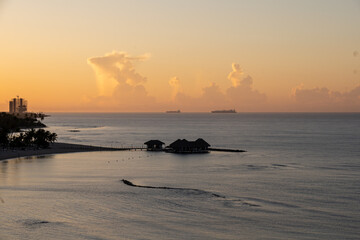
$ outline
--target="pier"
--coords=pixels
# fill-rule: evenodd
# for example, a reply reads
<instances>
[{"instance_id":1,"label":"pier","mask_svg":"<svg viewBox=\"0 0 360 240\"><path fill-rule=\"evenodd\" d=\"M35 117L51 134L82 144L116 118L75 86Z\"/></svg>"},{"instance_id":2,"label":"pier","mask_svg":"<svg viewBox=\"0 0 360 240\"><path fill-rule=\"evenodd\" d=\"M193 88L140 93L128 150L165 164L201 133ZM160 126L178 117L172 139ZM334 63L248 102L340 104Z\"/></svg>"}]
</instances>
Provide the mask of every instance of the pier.
<instances>
[{"instance_id":1,"label":"pier","mask_svg":"<svg viewBox=\"0 0 360 240\"><path fill-rule=\"evenodd\" d=\"M171 152L167 150L169 149L160 149L156 150L150 149L150 150L146 147L133 147L135 146L127 147L111 147L99 146L95 146L77 145L76 147L72 147L70 144L70 146L62 147L64 149L73 149L71 148L78 149L96 151L141 151L145 150L152 151L156 151ZM245 150L238 149L220 148L207 148L206 152L212 152L210 151L219 152L248 152Z\"/></svg>"},{"instance_id":2,"label":"pier","mask_svg":"<svg viewBox=\"0 0 360 240\"><path fill-rule=\"evenodd\" d=\"M138 151L149 150L145 147L89 147L92 148L98 151ZM207 150L211 152L211 151L218 152L247 152L246 150L236 149L218 148L208 148ZM166 152L166 149L163 149L159 150L156 151L162 151ZM86 149L86 147L83 148Z\"/></svg>"},{"instance_id":3,"label":"pier","mask_svg":"<svg viewBox=\"0 0 360 240\"><path fill-rule=\"evenodd\" d=\"M195 141L189 141L185 139L179 139L175 141L168 146L164 148L163 146L165 143L159 140L150 140L144 143L147 147L145 148L149 151L164 151L168 153L187 153L185 154L192 153L208 153L212 151L225 152L245 152L247 151L238 149L218 148L210 148L211 145L201 138L199 138Z\"/></svg>"},{"instance_id":4,"label":"pier","mask_svg":"<svg viewBox=\"0 0 360 240\"><path fill-rule=\"evenodd\" d=\"M56 148L63 149L72 150L72 149L88 151L134 151L141 150L139 151L146 150L148 149L144 147L136 147L130 146L132 147L126 147L102 146L82 145L78 144L74 144L60 143L62 144L56 143L51 144L51 146L55 146L60 145L60 146Z\"/></svg>"},{"instance_id":5,"label":"pier","mask_svg":"<svg viewBox=\"0 0 360 240\"><path fill-rule=\"evenodd\" d=\"M63 146L59 148L66 149L78 149L94 151L141 151L145 150L149 151L168 152L177 152L175 151L171 151L172 149L160 147L158 148L141 146L124 146L118 147L113 145L109 146L100 146L82 145L72 144L66 145L68 144L62 144L66 146ZM190 153L213 152L211 151L218 152L248 152L245 150L240 149L220 148L212 148L208 147L202 151L196 150L198 151L190 151L192 150L186 151L177 151L180 153ZM55 144L57 143L53 144L51 145L57 145Z\"/></svg>"},{"instance_id":6,"label":"pier","mask_svg":"<svg viewBox=\"0 0 360 240\"><path fill-rule=\"evenodd\" d=\"M141 150L139 151L146 150L148 149L145 147L129 147L127 148L116 148L116 150L121 151L121 150L126 151L134 151Z\"/></svg>"},{"instance_id":7,"label":"pier","mask_svg":"<svg viewBox=\"0 0 360 240\"><path fill-rule=\"evenodd\" d=\"M209 151L213 151L224 152L248 152L245 150L233 149L217 148L208 148Z\"/></svg>"}]
</instances>

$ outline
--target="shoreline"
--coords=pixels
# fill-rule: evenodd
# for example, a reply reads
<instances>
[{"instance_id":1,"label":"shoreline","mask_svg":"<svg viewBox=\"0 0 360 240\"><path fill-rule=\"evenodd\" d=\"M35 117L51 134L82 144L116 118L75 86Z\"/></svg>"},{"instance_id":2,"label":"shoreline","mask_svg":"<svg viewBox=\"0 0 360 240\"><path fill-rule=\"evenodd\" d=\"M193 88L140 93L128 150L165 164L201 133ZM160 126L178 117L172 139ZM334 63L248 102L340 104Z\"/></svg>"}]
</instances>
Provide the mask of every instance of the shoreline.
<instances>
[{"instance_id":1,"label":"shoreline","mask_svg":"<svg viewBox=\"0 0 360 240\"><path fill-rule=\"evenodd\" d=\"M23 150L19 149L11 150L12 149L4 150L0 150L0 161L3 161L17 158L35 156L45 155L52 154L75 153L82 152L105 151L121 151L130 150L127 148L119 148L103 147L86 145L66 143L51 143L50 148L42 149L27 149Z\"/></svg>"}]
</instances>

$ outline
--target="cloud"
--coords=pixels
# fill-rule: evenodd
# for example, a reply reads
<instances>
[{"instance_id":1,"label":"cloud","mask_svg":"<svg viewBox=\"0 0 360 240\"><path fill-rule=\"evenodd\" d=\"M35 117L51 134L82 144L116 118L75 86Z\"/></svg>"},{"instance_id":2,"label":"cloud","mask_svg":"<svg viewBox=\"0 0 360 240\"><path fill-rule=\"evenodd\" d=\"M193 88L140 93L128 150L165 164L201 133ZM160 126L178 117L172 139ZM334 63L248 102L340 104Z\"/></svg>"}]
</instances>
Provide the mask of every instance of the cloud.
<instances>
[{"instance_id":1,"label":"cloud","mask_svg":"<svg viewBox=\"0 0 360 240\"><path fill-rule=\"evenodd\" d=\"M359 56L359 52L356 50L353 52L353 56L356 58ZM356 70L355 68L353 71L354 74L357 74L358 72L357 68Z\"/></svg>"},{"instance_id":2,"label":"cloud","mask_svg":"<svg viewBox=\"0 0 360 240\"><path fill-rule=\"evenodd\" d=\"M171 78L168 83L169 83L169 84L172 88L172 100L176 100L175 99L180 90L180 85L179 78L175 76L176 77Z\"/></svg>"},{"instance_id":3,"label":"cloud","mask_svg":"<svg viewBox=\"0 0 360 240\"><path fill-rule=\"evenodd\" d=\"M342 96L343 100L347 103L357 103L360 108L360 85L350 91L343 93ZM358 108L357 110L359 110Z\"/></svg>"},{"instance_id":4,"label":"cloud","mask_svg":"<svg viewBox=\"0 0 360 240\"><path fill-rule=\"evenodd\" d=\"M236 63L232 63L232 68L233 70L230 74L229 72L228 78L232 83L233 87L237 87L239 85L241 78L243 74L243 72L240 67L240 65Z\"/></svg>"},{"instance_id":5,"label":"cloud","mask_svg":"<svg viewBox=\"0 0 360 240\"><path fill-rule=\"evenodd\" d=\"M87 59L88 64L92 67L95 72L98 82L99 96L90 99L89 103L101 107L106 108L110 107L116 110L139 111L146 111L148 107L152 106L155 102L155 98L149 96L143 84L148 80L135 70L134 64L148 59L150 55L146 54L141 56L133 57L124 52L117 52L115 51L99 57L92 57Z\"/></svg>"},{"instance_id":6,"label":"cloud","mask_svg":"<svg viewBox=\"0 0 360 240\"><path fill-rule=\"evenodd\" d=\"M261 93L253 88L253 80L250 75L243 77L244 73L240 67L240 65L236 63L232 63L232 72L229 73L228 78L232 83L232 87L228 88L226 91L226 95L234 107L241 109L245 109L250 110L256 106L265 102L267 98L265 94ZM248 107L251 106L251 108Z\"/></svg>"},{"instance_id":7,"label":"cloud","mask_svg":"<svg viewBox=\"0 0 360 240\"><path fill-rule=\"evenodd\" d=\"M295 99L296 103L294 106L294 108L300 111L358 111L360 106L360 85L349 91L341 92L336 91L332 91L325 87L321 88L317 88L305 89L302 84L292 89L292 97Z\"/></svg>"},{"instance_id":8,"label":"cloud","mask_svg":"<svg viewBox=\"0 0 360 240\"><path fill-rule=\"evenodd\" d=\"M314 103L320 104L329 103L334 100L335 100L332 95L333 93L328 89L324 87L325 88L320 88L304 89L304 85L302 84L292 89L292 93L298 102L307 103L313 104Z\"/></svg>"},{"instance_id":9,"label":"cloud","mask_svg":"<svg viewBox=\"0 0 360 240\"><path fill-rule=\"evenodd\" d=\"M175 76L168 81L170 91L172 91L171 100L159 103L155 98L149 95L144 85L148 79L135 69L137 63L147 60L150 56L146 55L133 57L126 53L122 52L113 52L102 56L89 58L88 63L94 70L99 83L99 96L85 99L87 109L91 110L112 111L162 111L170 109L180 109L183 111L208 111L216 109L231 109L235 108L238 111L273 111L273 106L268 103L266 95L254 88L254 81L251 76L245 75L239 64L233 62L231 71L227 77L231 81L231 86L226 89L222 89L216 82L212 82L207 86L202 88L202 94L196 97L188 95L183 89L179 78ZM285 99L281 102L276 103L279 110L290 111L359 111L360 107L360 85L348 91L340 92L331 90L325 87L306 88L302 84L293 88L289 99Z\"/></svg>"},{"instance_id":10,"label":"cloud","mask_svg":"<svg viewBox=\"0 0 360 240\"><path fill-rule=\"evenodd\" d=\"M183 92L179 92L176 96L174 101L179 108L185 109L191 109L191 111L208 111L216 109L225 109L230 108L231 104L229 100L216 83L211 83L211 85L203 88L201 96L195 97L190 96Z\"/></svg>"},{"instance_id":11,"label":"cloud","mask_svg":"<svg viewBox=\"0 0 360 240\"><path fill-rule=\"evenodd\" d=\"M235 108L241 111L252 111L260 109L266 100L267 98L265 94L261 93L253 88L253 79L249 76L243 78L243 72L238 64L234 63L232 65L232 72L228 75L228 79L232 82L232 86L225 91L222 91L220 87L214 82L202 89L202 93L200 97L192 97L183 92L177 92L177 93L174 99L178 106L185 109L190 108L194 109L196 111L207 111L217 109L226 109ZM179 87L179 81L175 81L170 85L175 85Z\"/></svg>"},{"instance_id":12,"label":"cloud","mask_svg":"<svg viewBox=\"0 0 360 240\"><path fill-rule=\"evenodd\" d=\"M214 107L224 107L229 106L230 103L229 100L226 95L222 92L220 88L217 84L213 82L210 86L203 88L203 91L202 98L205 104L206 103L211 105Z\"/></svg>"},{"instance_id":13,"label":"cloud","mask_svg":"<svg viewBox=\"0 0 360 240\"><path fill-rule=\"evenodd\" d=\"M227 96L233 104L235 106L240 110L251 111L256 110L254 109L259 109L261 104L262 105L265 101L266 103L267 98L265 94L253 89L253 79L249 76L248 76L239 81L239 85L235 87L236 86L233 86L227 89L226 94Z\"/></svg>"},{"instance_id":14,"label":"cloud","mask_svg":"<svg viewBox=\"0 0 360 240\"><path fill-rule=\"evenodd\" d=\"M136 86L145 83L147 79L135 71L134 62L144 61L150 57L146 55L135 57L130 57L126 52L113 52L100 57L92 57L87 60L88 64L92 66L97 76L98 82L99 91L100 95L111 95L113 90L118 84L121 85Z\"/></svg>"}]
</instances>

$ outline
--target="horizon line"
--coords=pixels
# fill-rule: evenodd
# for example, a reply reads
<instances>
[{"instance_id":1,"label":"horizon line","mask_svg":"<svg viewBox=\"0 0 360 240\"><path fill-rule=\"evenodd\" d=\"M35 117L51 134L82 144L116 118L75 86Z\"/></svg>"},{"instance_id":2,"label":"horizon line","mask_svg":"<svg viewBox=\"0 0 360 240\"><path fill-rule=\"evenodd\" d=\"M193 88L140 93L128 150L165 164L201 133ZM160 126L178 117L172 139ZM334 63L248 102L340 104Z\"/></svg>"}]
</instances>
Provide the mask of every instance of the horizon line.
<instances>
[{"instance_id":1,"label":"horizon line","mask_svg":"<svg viewBox=\"0 0 360 240\"><path fill-rule=\"evenodd\" d=\"M224 115L245 114L287 114L291 113L298 114L359 114L360 112L360 111L356 112L352 111L342 111L344 112L339 111L335 112L336 111L290 111L292 112L286 111L273 111L275 112L269 111L265 112L265 111L244 112L228 113L213 113L210 111L192 111L176 113L166 113L165 111L141 112L142 111L134 112L130 112L122 111L124 112L116 111L113 112L109 111L103 111L105 112L97 111L49 111L47 112L41 112L44 113L89 113L108 114L112 114L116 113L121 114L166 114L170 115L187 114L205 114ZM31 111L28 112L31 113Z\"/></svg>"}]
</instances>

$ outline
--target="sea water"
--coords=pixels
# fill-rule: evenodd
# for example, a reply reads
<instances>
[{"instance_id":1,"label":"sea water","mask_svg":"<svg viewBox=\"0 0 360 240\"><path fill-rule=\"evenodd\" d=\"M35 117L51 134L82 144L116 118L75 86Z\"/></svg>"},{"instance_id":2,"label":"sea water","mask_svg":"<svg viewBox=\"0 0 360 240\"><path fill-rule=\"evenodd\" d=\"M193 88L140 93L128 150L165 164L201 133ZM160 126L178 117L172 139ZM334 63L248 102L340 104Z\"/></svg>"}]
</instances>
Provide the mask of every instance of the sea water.
<instances>
[{"instance_id":1,"label":"sea water","mask_svg":"<svg viewBox=\"0 0 360 240\"><path fill-rule=\"evenodd\" d=\"M63 154L14 159L0 162L0 239L360 239L360 114L279 114L129 114L119 114L52 114L45 121L51 131L57 132L61 142L118 147L141 147L147 140L158 139L168 144L177 139L195 140L201 137L215 147L248 150L244 153L214 152L207 154L175 154L160 152L130 151ZM135 184L155 188L143 188L124 185L122 178Z\"/></svg>"}]
</instances>

